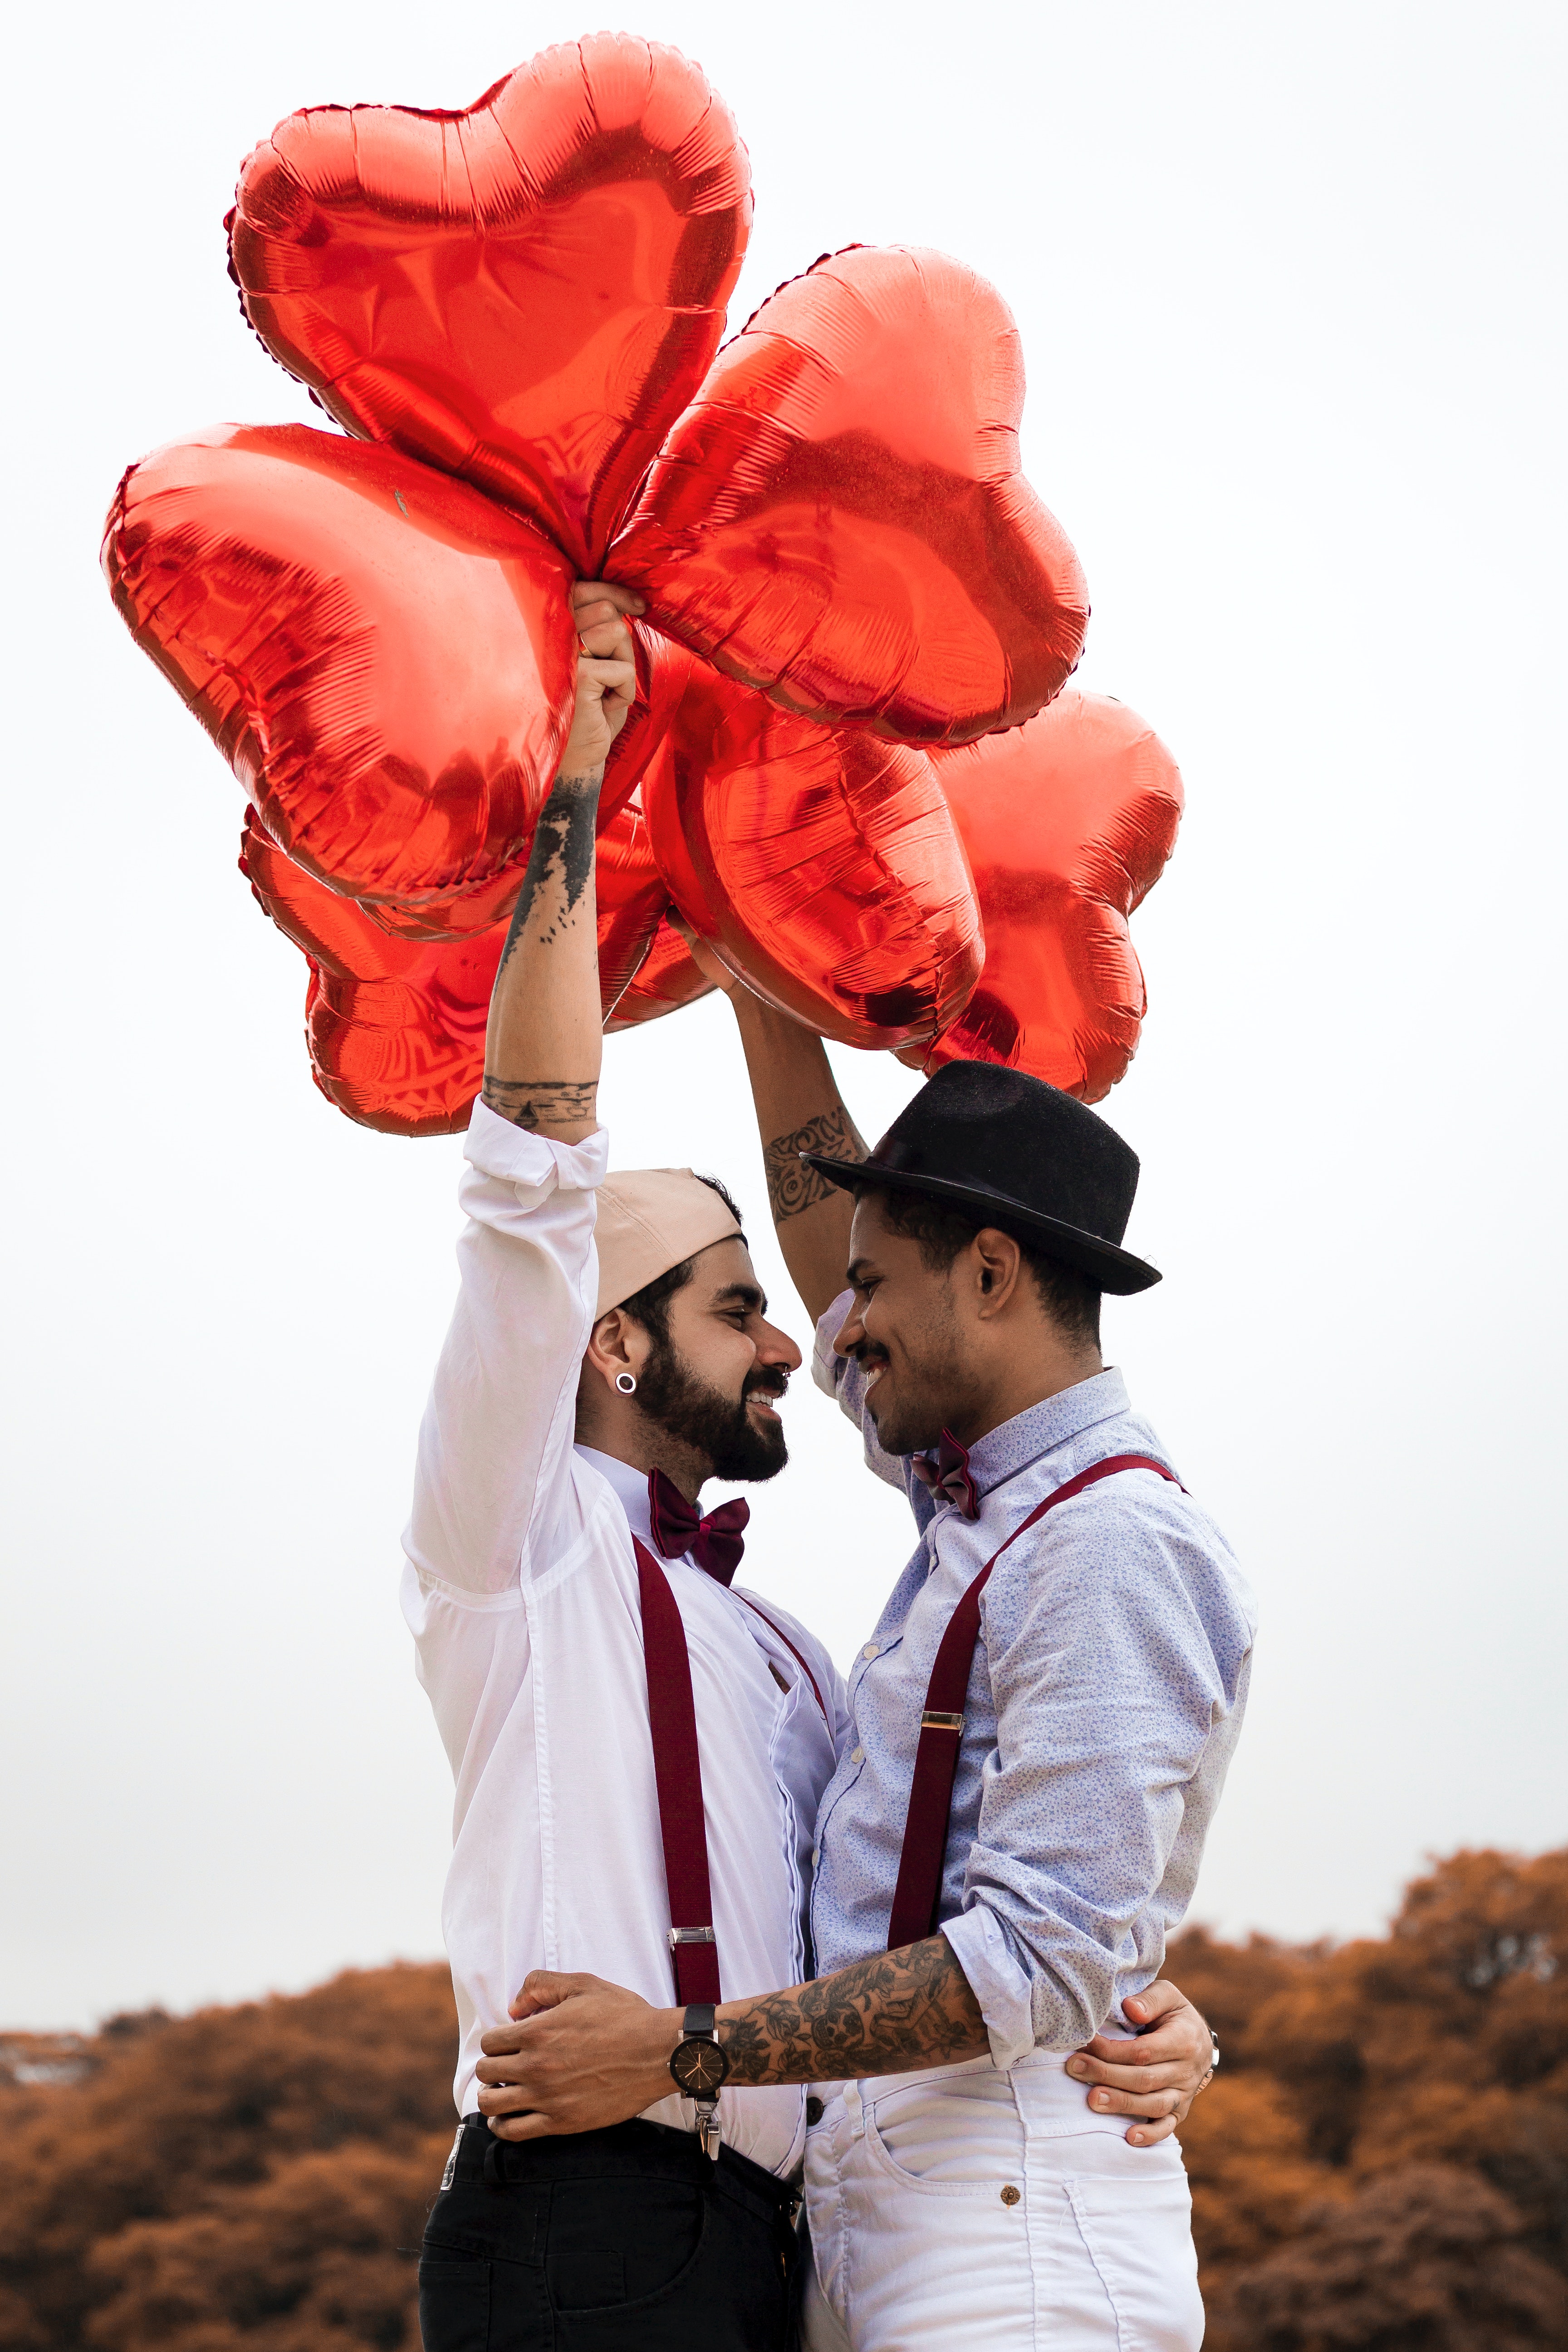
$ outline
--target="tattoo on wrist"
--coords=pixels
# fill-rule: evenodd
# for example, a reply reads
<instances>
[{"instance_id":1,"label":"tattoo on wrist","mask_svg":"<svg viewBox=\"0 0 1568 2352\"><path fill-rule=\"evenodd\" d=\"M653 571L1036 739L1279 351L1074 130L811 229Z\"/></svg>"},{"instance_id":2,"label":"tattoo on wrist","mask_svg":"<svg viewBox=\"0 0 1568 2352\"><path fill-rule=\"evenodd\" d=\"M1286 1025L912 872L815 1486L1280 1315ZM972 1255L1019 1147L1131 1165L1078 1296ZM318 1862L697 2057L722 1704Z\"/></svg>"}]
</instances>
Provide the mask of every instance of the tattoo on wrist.
<instances>
[{"instance_id":1,"label":"tattoo on wrist","mask_svg":"<svg viewBox=\"0 0 1568 2352\"><path fill-rule=\"evenodd\" d=\"M542 1126L564 1126L595 1120L597 1081L525 1079L513 1081L485 1073L481 1096L488 1108L502 1118L531 1132Z\"/></svg>"},{"instance_id":2,"label":"tattoo on wrist","mask_svg":"<svg viewBox=\"0 0 1568 2352\"><path fill-rule=\"evenodd\" d=\"M798 1155L805 1150L816 1150L858 1160L868 1158L867 1149L846 1108L841 1105L789 1133L773 1139L765 1148L765 1170L771 1213L776 1225L833 1196L837 1188L816 1171L803 1164Z\"/></svg>"},{"instance_id":3,"label":"tattoo on wrist","mask_svg":"<svg viewBox=\"0 0 1568 2352\"><path fill-rule=\"evenodd\" d=\"M975 1998L948 1939L939 1935L899 1950L879 1954L818 1981L747 2002L739 2018L721 2018L721 2039L730 2063L729 2082L741 2084L836 2079L907 2071L973 2056L986 2047L986 2032Z\"/></svg>"},{"instance_id":4,"label":"tattoo on wrist","mask_svg":"<svg viewBox=\"0 0 1568 2352\"><path fill-rule=\"evenodd\" d=\"M560 918L572 915L584 898L594 876L597 802L604 772L602 768L581 774L558 776L540 814L524 877L500 960L498 980L547 886L556 882L565 903L539 935L543 944L554 938Z\"/></svg>"}]
</instances>

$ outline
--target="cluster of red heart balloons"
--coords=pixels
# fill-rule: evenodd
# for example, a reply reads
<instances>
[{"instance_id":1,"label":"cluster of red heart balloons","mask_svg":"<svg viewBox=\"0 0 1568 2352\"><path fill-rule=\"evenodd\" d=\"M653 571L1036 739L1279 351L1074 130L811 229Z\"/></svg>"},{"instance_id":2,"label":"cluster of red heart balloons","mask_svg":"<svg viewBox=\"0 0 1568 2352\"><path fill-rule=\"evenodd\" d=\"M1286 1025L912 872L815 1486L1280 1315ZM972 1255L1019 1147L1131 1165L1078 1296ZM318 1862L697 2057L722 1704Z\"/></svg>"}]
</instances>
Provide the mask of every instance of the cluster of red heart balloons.
<instances>
[{"instance_id":1,"label":"cluster of red heart balloons","mask_svg":"<svg viewBox=\"0 0 1568 2352\"><path fill-rule=\"evenodd\" d=\"M564 593L578 575L636 587L639 695L605 774L597 875L603 1010L611 1029L660 1015L706 991L672 911L753 990L826 1035L931 1067L957 1055L1016 1063L1092 1101L1121 1076L1137 1041L1144 992L1126 920L1169 856L1182 804L1179 775L1152 733L1119 704L1062 689L1079 656L1089 607L1075 552L1018 471L1023 372L1016 328L993 288L934 251L850 247L784 287L720 350L752 215L747 156L729 111L690 62L639 37L603 35L544 51L460 114L367 106L293 114L245 164L229 223L231 267L249 324L346 432L224 426L158 451L125 474L108 519L103 561L118 609L227 756L250 797L240 864L263 907L310 959L307 1028L317 1084L353 1118L405 1135L461 1128L479 1087L487 999L532 834L570 724L576 646Z\"/></svg>"}]
</instances>

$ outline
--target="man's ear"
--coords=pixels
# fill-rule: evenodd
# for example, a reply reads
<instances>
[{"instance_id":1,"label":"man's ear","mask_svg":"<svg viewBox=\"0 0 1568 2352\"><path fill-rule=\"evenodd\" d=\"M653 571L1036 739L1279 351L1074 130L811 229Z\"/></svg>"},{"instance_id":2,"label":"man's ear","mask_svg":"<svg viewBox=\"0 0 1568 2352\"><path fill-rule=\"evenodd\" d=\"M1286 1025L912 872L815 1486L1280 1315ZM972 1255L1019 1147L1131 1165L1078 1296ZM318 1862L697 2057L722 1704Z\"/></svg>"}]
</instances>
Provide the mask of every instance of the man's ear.
<instances>
[{"instance_id":1,"label":"man's ear","mask_svg":"<svg viewBox=\"0 0 1568 2352\"><path fill-rule=\"evenodd\" d=\"M972 1244L977 1310L981 1319L990 1319L1002 1311L1016 1296L1023 1273L1022 1253L1014 1238L998 1228L982 1228Z\"/></svg>"},{"instance_id":2,"label":"man's ear","mask_svg":"<svg viewBox=\"0 0 1568 2352\"><path fill-rule=\"evenodd\" d=\"M584 1354L584 1364L612 1385L619 1372L640 1373L650 1352L649 1336L642 1325L618 1307L596 1318Z\"/></svg>"}]
</instances>

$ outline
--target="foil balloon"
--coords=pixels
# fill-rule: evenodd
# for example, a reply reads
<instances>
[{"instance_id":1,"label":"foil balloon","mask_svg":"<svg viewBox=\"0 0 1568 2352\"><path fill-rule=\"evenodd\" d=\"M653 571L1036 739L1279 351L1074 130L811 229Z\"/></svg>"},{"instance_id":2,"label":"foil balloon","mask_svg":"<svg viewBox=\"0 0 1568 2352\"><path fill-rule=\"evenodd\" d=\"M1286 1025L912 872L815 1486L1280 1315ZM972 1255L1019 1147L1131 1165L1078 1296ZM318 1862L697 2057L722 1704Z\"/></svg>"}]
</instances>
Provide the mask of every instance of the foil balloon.
<instances>
[{"instance_id":1,"label":"foil balloon","mask_svg":"<svg viewBox=\"0 0 1568 2352\"><path fill-rule=\"evenodd\" d=\"M671 725L695 660L691 655L635 620L631 624L638 681L637 697L611 750L600 792L597 822L600 844L599 883L601 900L616 887L618 845L628 830L620 821L637 793L643 772ZM417 940L471 937L510 913L520 887L531 837L510 863L489 879L446 891L425 891L410 901L364 903L375 920L395 936ZM655 869L647 861L644 878L652 878Z\"/></svg>"},{"instance_id":2,"label":"foil balloon","mask_svg":"<svg viewBox=\"0 0 1568 2352\"><path fill-rule=\"evenodd\" d=\"M969 268L936 252L856 247L825 259L773 296L716 360L697 399L667 437L631 520L611 551L606 575L641 589L660 625L731 676L818 721L851 721L898 741L960 743L1029 719L1058 691L1079 657L1088 615L1087 593L1073 548L1020 474L1017 433L1025 384L1018 334L1001 297Z\"/></svg>"},{"instance_id":3,"label":"foil balloon","mask_svg":"<svg viewBox=\"0 0 1568 2352\"><path fill-rule=\"evenodd\" d=\"M508 926L503 921L468 940L434 943L395 940L357 903L325 887L271 841L251 811L242 840L240 865L260 906L307 956L306 1036L313 1077L326 1097L359 1123L390 1133L416 1136L454 1132L466 1125L481 1079L489 999Z\"/></svg>"},{"instance_id":4,"label":"foil balloon","mask_svg":"<svg viewBox=\"0 0 1568 2352\"><path fill-rule=\"evenodd\" d=\"M465 486L397 455L299 426L217 429L157 452L124 476L108 521L102 559L115 601L130 628L226 753L273 839L311 874L356 898L413 901L486 884L523 856L570 726L576 647L566 603L571 569L548 539Z\"/></svg>"},{"instance_id":5,"label":"foil balloon","mask_svg":"<svg viewBox=\"0 0 1568 2352\"><path fill-rule=\"evenodd\" d=\"M437 940L395 937L386 929L382 908L370 908L329 889L286 856L250 811L242 839L239 864L260 907L309 960L305 1028L313 1076L322 1094L358 1123L407 1137L458 1131L466 1126L481 1082L489 1003L510 913L469 935ZM602 1009L608 1028L623 1029L672 1011L712 989L666 919L669 902L638 808L624 804L600 834L595 873ZM510 898L515 900L521 876L512 875Z\"/></svg>"},{"instance_id":6,"label":"foil balloon","mask_svg":"<svg viewBox=\"0 0 1568 2352\"><path fill-rule=\"evenodd\" d=\"M694 673L674 725L645 775L641 795L654 855L681 915L754 992L830 1038L864 1047L901 1047L930 1041L961 1012L977 978L982 955L979 918L964 854L927 755L857 730L823 729L700 667Z\"/></svg>"},{"instance_id":7,"label":"foil balloon","mask_svg":"<svg viewBox=\"0 0 1568 2352\"><path fill-rule=\"evenodd\" d=\"M930 253L851 248L781 289L724 352L717 344L751 220L747 165L732 121L695 67L633 37L600 36L537 58L460 114L379 106L291 115L247 163L230 220L231 266L249 322L355 439L291 428L218 428L131 469L109 515L103 562L119 610L237 768L254 807L245 861L259 898L311 960L310 1039L318 1082L351 1115L405 1134L460 1124L479 1082L485 994L569 722L575 651L566 597L574 575L601 573L641 587L637 703L611 758L600 803L601 995L611 1026L650 1019L707 991L669 905L759 992L830 1036L914 1053L1031 1051L1037 1011L994 971L988 1024L962 1027L983 952L977 904L953 811L968 824L966 770L943 792L928 754L1030 719L1057 694L1078 656L1087 606L1073 551L1018 474L1016 431L1024 388L1016 330L997 295L963 266ZM1062 835L1048 854L1067 873L1078 848Z\"/></svg>"},{"instance_id":8,"label":"foil balloon","mask_svg":"<svg viewBox=\"0 0 1568 2352\"><path fill-rule=\"evenodd\" d=\"M1159 877L1173 848L1184 802L1181 776L1169 752L1142 719L1117 700L1069 689L1025 728L967 748L936 754L932 762L968 851L985 928L984 971L966 1007L929 1052L901 1056L929 1071L953 1058L985 1059L1020 1067L1088 1101L1100 1101L1124 1074L1137 1045L1147 1000L1127 920Z\"/></svg>"},{"instance_id":9,"label":"foil balloon","mask_svg":"<svg viewBox=\"0 0 1568 2352\"><path fill-rule=\"evenodd\" d=\"M617 1001L605 1025L612 1034L679 1009L713 991L714 984L694 961L685 939L666 917L657 928L647 956Z\"/></svg>"},{"instance_id":10,"label":"foil balloon","mask_svg":"<svg viewBox=\"0 0 1568 2352\"><path fill-rule=\"evenodd\" d=\"M244 165L230 221L231 266L247 318L269 350L350 432L394 446L542 520L578 572L592 577L667 428L695 394L718 345L752 215L747 158L732 119L698 68L674 51L630 36L604 34L544 51L459 113L378 106L314 108L289 116Z\"/></svg>"}]
</instances>

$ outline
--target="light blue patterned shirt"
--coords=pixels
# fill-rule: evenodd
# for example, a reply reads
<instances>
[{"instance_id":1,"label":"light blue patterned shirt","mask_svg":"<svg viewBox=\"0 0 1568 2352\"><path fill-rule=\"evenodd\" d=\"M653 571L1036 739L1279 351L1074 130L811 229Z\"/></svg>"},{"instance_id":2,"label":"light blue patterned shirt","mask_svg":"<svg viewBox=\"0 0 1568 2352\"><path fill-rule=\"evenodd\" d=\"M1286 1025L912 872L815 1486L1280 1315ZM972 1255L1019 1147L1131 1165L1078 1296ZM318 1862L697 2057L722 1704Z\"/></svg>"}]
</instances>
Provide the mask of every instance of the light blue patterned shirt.
<instances>
[{"instance_id":1,"label":"light blue patterned shirt","mask_svg":"<svg viewBox=\"0 0 1568 2352\"><path fill-rule=\"evenodd\" d=\"M1055 1509L1002 1556L984 1591L955 1780L939 1919L979 2000L996 2064L1007 2067L1036 2045L1061 2052L1082 2044L1159 1974L1167 1935L1184 1916L1244 1711L1255 1622L1254 1601L1224 1537L1196 1502L1152 1471L1135 1471L1100 1482ZM831 1349L849 1304L845 1293L818 1325L814 1376L862 1429L868 1467L909 1495L921 1538L850 1675L851 1742L821 1803L811 1916L817 1970L825 1975L885 1948L921 1711L938 1643L964 1590L1037 1502L1090 1465L1116 1453L1147 1454L1179 1472L1150 1426L1131 1412L1121 1373L1110 1369L1014 1417L971 1447L968 1465L982 1502L976 1521L931 1495L904 1461L882 1454L864 1404L865 1374Z\"/></svg>"}]
</instances>

